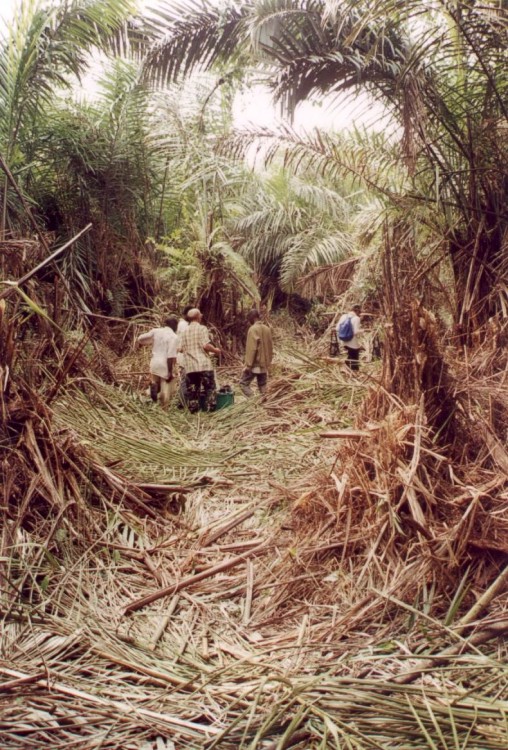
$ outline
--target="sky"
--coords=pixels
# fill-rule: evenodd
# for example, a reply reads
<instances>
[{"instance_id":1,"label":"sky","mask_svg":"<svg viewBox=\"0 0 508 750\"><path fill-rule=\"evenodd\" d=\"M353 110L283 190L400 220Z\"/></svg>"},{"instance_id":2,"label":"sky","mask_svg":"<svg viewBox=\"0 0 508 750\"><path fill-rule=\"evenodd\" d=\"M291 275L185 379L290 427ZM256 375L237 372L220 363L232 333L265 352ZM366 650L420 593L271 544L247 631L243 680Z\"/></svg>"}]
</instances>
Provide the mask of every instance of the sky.
<instances>
[{"instance_id":1,"label":"sky","mask_svg":"<svg viewBox=\"0 0 508 750\"><path fill-rule=\"evenodd\" d=\"M301 132L310 131L316 127L325 130L346 130L356 127L379 130L386 127L387 123L379 106L372 104L364 94L353 99L344 97L340 100L330 100L317 103L306 101L298 105L293 124L294 129ZM237 95L233 108L234 122L237 128L262 127L272 128L282 121L279 112L273 104L268 90L258 86L244 93ZM20 5L21 0L0 0L0 27L12 18L15 8ZM148 4L153 5L156 0L138 0L140 6Z\"/></svg>"},{"instance_id":2,"label":"sky","mask_svg":"<svg viewBox=\"0 0 508 750\"><path fill-rule=\"evenodd\" d=\"M15 8L20 4L20 0L0 0L0 17L3 21L11 19Z\"/></svg>"},{"instance_id":3,"label":"sky","mask_svg":"<svg viewBox=\"0 0 508 750\"><path fill-rule=\"evenodd\" d=\"M383 112L377 106L372 104L365 95L359 95L353 99L345 96L337 100L328 99L319 104L308 101L300 103L297 108L293 126L297 131L317 128L325 130L346 130L354 127L378 129L386 126L382 121ZM269 127L281 121L278 110L271 101L270 94L267 90L257 87L253 91L238 96L235 101L233 110L235 123L240 127L252 124L256 126L265 126Z\"/></svg>"}]
</instances>

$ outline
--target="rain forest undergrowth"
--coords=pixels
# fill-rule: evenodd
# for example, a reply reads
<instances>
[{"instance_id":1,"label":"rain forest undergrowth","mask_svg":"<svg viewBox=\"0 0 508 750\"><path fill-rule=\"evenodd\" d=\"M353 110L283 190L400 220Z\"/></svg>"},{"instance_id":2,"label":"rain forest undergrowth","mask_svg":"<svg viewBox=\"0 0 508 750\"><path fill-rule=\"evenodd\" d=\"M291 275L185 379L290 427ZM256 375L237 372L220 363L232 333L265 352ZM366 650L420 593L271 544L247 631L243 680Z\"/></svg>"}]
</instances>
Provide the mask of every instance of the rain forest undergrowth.
<instances>
[{"instance_id":1,"label":"rain forest undergrowth","mask_svg":"<svg viewBox=\"0 0 508 750\"><path fill-rule=\"evenodd\" d=\"M508 743L507 603L508 567L507 217L506 7L504 3L278 0L232 3L174 2L137 18L131 0L24 1L0 35L0 457L3 483L0 511L0 749L199 750L326 750L506 750ZM175 406L164 412L147 397L147 356L133 347L136 335L190 303L199 306L214 339L226 353L218 368L220 383L238 383L248 310L258 305L274 327L276 356L266 401L237 396L235 405L212 414L191 415ZM380 361L363 361L357 377L327 354L334 317L354 301L363 303L363 318L379 336ZM289 123L301 102L344 105L343 93L366 101L382 130L301 133ZM234 126L234 97L262 79L289 120L274 129ZM92 97L81 100L77 90L98 53L108 59Z\"/></svg>"},{"instance_id":2,"label":"rain forest undergrowth","mask_svg":"<svg viewBox=\"0 0 508 750\"><path fill-rule=\"evenodd\" d=\"M18 388L19 399L9 404L11 499L3 510L1 711L3 747L158 748L463 748L506 748L506 647L500 638L507 626L501 558L506 551L506 474L482 468L482 456L471 468L445 459L429 441L420 406L405 406L393 400L383 417L379 405L380 363L366 364L358 378L322 354L322 345L276 325L278 355L267 401L237 399L233 406L213 414L190 415L173 407L167 412L150 402L139 377L140 355L133 352L112 365L116 386L84 371L69 378L50 405L28 386ZM471 410L478 404L486 387L495 395L495 383L478 375L467 394ZM235 372L222 368L220 382L234 382ZM447 465L440 478L435 466Z\"/></svg>"}]
</instances>

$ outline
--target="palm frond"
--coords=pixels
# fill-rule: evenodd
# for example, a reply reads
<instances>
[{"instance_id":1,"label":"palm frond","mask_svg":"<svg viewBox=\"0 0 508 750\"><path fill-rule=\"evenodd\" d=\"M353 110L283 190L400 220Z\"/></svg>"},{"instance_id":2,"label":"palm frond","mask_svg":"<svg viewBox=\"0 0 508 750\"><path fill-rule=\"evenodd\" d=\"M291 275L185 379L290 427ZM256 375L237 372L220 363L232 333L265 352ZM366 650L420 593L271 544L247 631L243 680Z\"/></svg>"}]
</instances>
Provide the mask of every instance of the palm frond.
<instances>
[{"instance_id":1,"label":"palm frond","mask_svg":"<svg viewBox=\"0 0 508 750\"><path fill-rule=\"evenodd\" d=\"M222 255L225 261L225 267L227 274L233 278L233 282L236 282L254 301L258 302L260 297L258 288L253 277L253 272L243 256L234 250L228 242L219 242L214 244L214 249Z\"/></svg>"},{"instance_id":2,"label":"palm frond","mask_svg":"<svg viewBox=\"0 0 508 750\"><path fill-rule=\"evenodd\" d=\"M291 183L291 188L294 194L308 205L315 208L318 212L327 214L334 220L347 220L352 204L352 195L348 195L346 199L337 189L333 189L325 185L316 185L309 181L294 179ZM360 196L361 191L357 192Z\"/></svg>"},{"instance_id":3,"label":"palm frond","mask_svg":"<svg viewBox=\"0 0 508 750\"><path fill-rule=\"evenodd\" d=\"M332 265L326 265L313 269L297 280L296 287L301 294L309 299L316 299L334 296L340 297L346 292L350 285L358 265L360 261L360 257L354 257Z\"/></svg>"},{"instance_id":4,"label":"palm frond","mask_svg":"<svg viewBox=\"0 0 508 750\"><path fill-rule=\"evenodd\" d=\"M282 261L280 275L281 287L286 290L291 290L302 276L307 273L310 269L333 265L342 260L351 256L355 250L351 235L346 232L336 232L321 238L316 238L306 233L301 235L293 241L289 251L285 255Z\"/></svg>"},{"instance_id":5,"label":"palm frond","mask_svg":"<svg viewBox=\"0 0 508 750\"><path fill-rule=\"evenodd\" d=\"M297 280L312 267L334 264L355 252L355 243L349 226L351 209L354 200L358 200L360 193L353 193L352 200L348 200L346 187L337 182L338 188L332 189L333 182L328 181L301 166L302 177L288 177L286 172L277 172L265 182L263 189L253 195L252 209L236 220L234 224L234 231L239 237L239 250L261 277L277 278L283 290L292 291Z\"/></svg>"},{"instance_id":6,"label":"palm frond","mask_svg":"<svg viewBox=\"0 0 508 750\"><path fill-rule=\"evenodd\" d=\"M71 86L76 77L80 77L89 64L88 53L93 49L107 47L108 41L125 26L126 19L135 7L130 0L76 0L57 6L48 6L41 0L34 0L20 6L11 23L7 26L0 44L0 102L4 111L0 121L0 131L3 149L8 158L24 122L31 123L54 98L55 90Z\"/></svg>"},{"instance_id":7,"label":"palm frond","mask_svg":"<svg viewBox=\"0 0 508 750\"><path fill-rule=\"evenodd\" d=\"M285 167L298 174L303 170L309 170L338 183L347 175L358 187L362 187L396 202L403 198L410 185L395 148L383 134L374 134L366 138L353 140L315 130L312 134L301 135L287 125L280 125L276 131L263 128L238 132L229 138L222 146L223 151L239 158L245 156L249 150L255 147L259 150L265 164L271 164L281 157Z\"/></svg>"},{"instance_id":8,"label":"palm frond","mask_svg":"<svg viewBox=\"0 0 508 750\"><path fill-rule=\"evenodd\" d=\"M145 60L144 72L146 79L160 86L176 81L179 76L187 76L197 69L208 70L220 60L234 59L245 35L244 21L252 7L250 3L244 3L240 6L218 7L205 0L199 4L191 0L183 4L167 4L157 11L153 21L159 28L159 38L150 51Z\"/></svg>"}]
</instances>

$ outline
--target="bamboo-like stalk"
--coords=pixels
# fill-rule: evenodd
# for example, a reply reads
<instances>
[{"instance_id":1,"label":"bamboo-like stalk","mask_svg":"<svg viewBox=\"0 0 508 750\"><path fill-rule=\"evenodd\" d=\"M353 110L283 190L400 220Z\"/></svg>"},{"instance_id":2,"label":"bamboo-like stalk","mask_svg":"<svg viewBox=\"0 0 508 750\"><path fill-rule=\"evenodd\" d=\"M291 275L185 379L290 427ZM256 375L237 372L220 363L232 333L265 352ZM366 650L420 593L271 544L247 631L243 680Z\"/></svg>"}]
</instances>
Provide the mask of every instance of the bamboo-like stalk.
<instances>
[{"instance_id":1,"label":"bamboo-like stalk","mask_svg":"<svg viewBox=\"0 0 508 750\"><path fill-rule=\"evenodd\" d=\"M444 447L433 443L415 405L359 388L344 374L313 357L283 350L266 404L242 400L219 414L195 418L174 409L163 413L130 390L111 387L94 378L65 382L41 422L30 405L31 427L11 452L12 463L28 481L22 504L10 504L1 556L10 556L10 599L1 607L0 634L5 667L27 678L0 673L15 714L2 739L7 750L14 750L23 726L56 750L74 742L104 741L104 748L168 739L191 750L305 746L309 750L354 746L357 750L404 745L405 750L421 750L424 743L475 750L503 750L506 745L506 671L502 637L506 616L502 574L485 554L480 577L471 561L471 542L491 544L502 539L506 481L489 463L451 464ZM430 533L426 537L401 499L408 484L417 497ZM319 434L330 423L369 434L350 439L321 440ZM144 602L155 581L158 590L151 601L124 618L125 602ZM185 494L185 505L177 515L166 504L173 490ZM444 626L451 608L468 621ZM479 611L465 582L454 598L454 580L471 582ZM470 572L454 569L450 560L460 560ZM482 397L476 390L471 402L474 410ZM69 691L50 690L53 682Z\"/></svg>"},{"instance_id":2,"label":"bamboo-like stalk","mask_svg":"<svg viewBox=\"0 0 508 750\"><path fill-rule=\"evenodd\" d=\"M108 709L113 709L127 715L134 713L164 727L177 727L182 730L187 730L186 734L190 736L203 735L213 735L218 733L217 729L194 722L186 721L174 716L159 713L151 710L138 707L134 709L128 703L112 700L89 694L84 691L75 689L58 682L51 682L51 689L58 693L87 702L93 703ZM25 680L31 676L18 671L0 666L0 672L17 679ZM45 677L36 681L41 687L47 687L47 681Z\"/></svg>"},{"instance_id":3,"label":"bamboo-like stalk","mask_svg":"<svg viewBox=\"0 0 508 750\"><path fill-rule=\"evenodd\" d=\"M469 611L462 616L456 626L456 631L460 634L464 633L467 627L473 623L477 618L489 605L496 596L506 590L508 582L508 564L487 589L479 598Z\"/></svg>"},{"instance_id":4,"label":"bamboo-like stalk","mask_svg":"<svg viewBox=\"0 0 508 750\"><path fill-rule=\"evenodd\" d=\"M243 554L232 558L229 558L216 565L209 567L200 573L183 579L179 582L152 593L132 602L125 607L124 612L125 615L129 614L168 595L173 595L192 585L212 576L230 569L242 563L249 557L267 548L265 542L247 551Z\"/></svg>"}]
</instances>

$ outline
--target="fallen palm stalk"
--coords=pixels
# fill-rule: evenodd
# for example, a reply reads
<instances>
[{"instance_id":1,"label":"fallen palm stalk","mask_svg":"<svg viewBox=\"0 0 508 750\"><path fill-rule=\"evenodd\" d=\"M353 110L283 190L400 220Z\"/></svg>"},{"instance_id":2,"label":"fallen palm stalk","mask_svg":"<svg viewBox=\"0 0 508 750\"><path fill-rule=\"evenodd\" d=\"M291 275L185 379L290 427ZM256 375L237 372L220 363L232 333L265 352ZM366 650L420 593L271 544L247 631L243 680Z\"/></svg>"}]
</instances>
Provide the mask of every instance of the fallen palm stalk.
<instances>
[{"instance_id":1,"label":"fallen palm stalk","mask_svg":"<svg viewBox=\"0 0 508 750\"><path fill-rule=\"evenodd\" d=\"M17 437L11 451L13 500L2 528L3 601L0 631L5 668L23 676L5 675L5 702L0 701L0 729L6 750L18 750L20 737L55 749L75 745L155 750L163 741L191 749L251 750L273 746L326 750L343 746L357 749L459 747L465 750L502 750L506 747L506 648L498 634L507 616L499 552L478 552L479 543L491 551L503 547L507 483L494 464L492 446L475 464L448 453L424 420L421 399L407 405L315 358L279 346L279 366L266 402L242 400L214 415L190 416L184 412L158 409L133 390L114 388L95 378L64 383L50 409L31 392L16 412ZM318 436L333 422L338 431L358 430L360 437L323 440ZM168 505L173 492L186 495L178 515ZM397 684L408 674L415 684ZM53 681L67 691L52 690Z\"/></svg>"},{"instance_id":2,"label":"fallen palm stalk","mask_svg":"<svg viewBox=\"0 0 508 750\"><path fill-rule=\"evenodd\" d=\"M180 731L186 730L186 734L192 737L198 734L215 734L219 731L214 728L181 719L175 716L160 713L139 707L134 708L131 704L104 698L75 689L53 680L49 681L47 676L37 679L36 683L42 687L49 687L53 691L74 698L101 706L107 709L129 717L138 717L143 720L148 720L163 730L164 729L177 727ZM0 672L18 680L31 681L32 676L4 667L0 665Z\"/></svg>"},{"instance_id":3,"label":"fallen palm stalk","mask_svg":"<svg viewBox=\"0 0 508 750\"><path fill-rule=\"evenodd\" d=\"M441 664L447 663L450 659L467 651L468 647L482 645L494 639L503 637L508 631L508 620L501 620L501 621L489 624L485 629L479 630L468 637L465 643L461 642L450 646L439 653L432 656L432 658L418 660L412 667L410 672L393 677L393 681L398 684L407 684L414 681L420 677L424 672L429 670L433 671Z\"/></svg>"},{"instance_id":4,"label":"fallen palm stalk","mask_svg":"<svg viewBox=\"0 0 508 750\"><path fill-rule=\"evenodd\" d=\"M169 595L173 595L182 590L189 587L198 582L230 569L244 562L250 557L262 551L265 551L267 547L267 541L245 552L241 555L226 560L208 568L201 572L186 578L179 582L132 602L124 608L124 614L128 614L148 605L161 598Z\"/></svg>"},{"instance_id":5,"label":"fallen palm stalk","mask_svg":"<svg viewBox=\"0 0 508 750\"><path fill-rule=\"evenodd\" d=\"M335 430L323 432L319 433L321 438L332 439L358 439L363 438L370 437L370 433L365 430L361 430L346 429L342 430Z\"/></svg>"}]
</instances>

